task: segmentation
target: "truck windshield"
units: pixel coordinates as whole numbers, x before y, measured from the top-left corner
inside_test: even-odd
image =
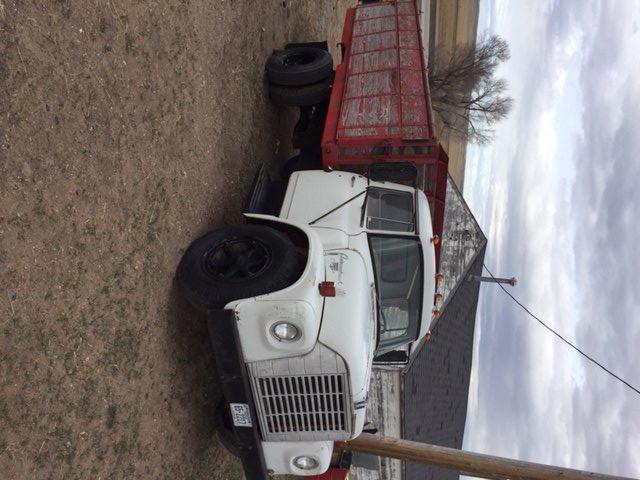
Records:
[[[423,271],[422,252],[418,237],[401,237],[381,235],[369,235],[369,240],[374,265],[378,300],[378,316],[379,330],[377,355],[393,350],[416,339],[419,332],[422,303]]]

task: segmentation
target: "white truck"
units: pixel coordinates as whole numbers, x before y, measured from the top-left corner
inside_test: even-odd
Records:
[[[426,196],[420,189],[349,172],[316,170],[292,172],[277,214],[245,213],[246,224],[219,228],[194,241],[183,255],[176,276],[185,296],[197,307],[206,311],[225,397],[223,405],[227,423],[226,445],[241,458],[248,478],[263,478],[266,470],[277,474],[316,475],[329,469],[334,443],[357,437],[363,429],[373,358],[408,348],[425,335],[432,318],[436,285],[436,266],[432,220]],[[258,211],[268,181],[262,169],[253,185],[249,210]]]

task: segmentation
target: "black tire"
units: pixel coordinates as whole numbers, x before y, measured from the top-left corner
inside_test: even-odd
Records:
[[[210,232],[196,240],[188,247],[181,260],[177,270],[177,280],[186,298],[197,308],[204,311],[222,307],[233,300],[247,298],[272,292],[285,288],[298,279],[304,266],[303,259],[289,238],[275,229],[259,225],[240,225],[226,227]]]
[[[314,84],[301,87],[284,86],[272,84],[269,87],[269,91],[271,100],[274,104],[282,106],[288,106],[299,107],[317,105],[329,99],[330,93],[331,79],[329,78]]]
[[[221,399],[216,408],[214,413],[215,417],[215,433],[218,440],[223,446],[228,451],[235,457],[240,457],[242,452],[242,448],[236,436],[233,431],[231,424],[231,419],[228,410],[228,406],[224,398]]]
[[[333,61],[331,55],[326,51],[319,48],[301,46],[274,52],[268,59],[266,63],[267,76],[270,82],[274,84],[288,86],[303,86],[313,84],[327,78],[331,77],[333,70]]]

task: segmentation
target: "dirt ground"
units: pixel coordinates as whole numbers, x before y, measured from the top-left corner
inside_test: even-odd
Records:
[[[288,41],[328,39],[332,45],[338,41],[347,0],[291,0],[283,1],[195,0],[131,1],[124,0],[0,0],[0,477],[8,479],[118,479],[122,478],[221,479],[243,478],[239,465],[215,442],[211,416],[220,394],[204,324],[174,288],[173,273],[183,250],[193,238],[216,226],[238,221],[244,197],[258,163],[265,162],[273,169],[290,154],[289,135],[294,115],[269,105],[263,75],[263,62],[270,51]]]

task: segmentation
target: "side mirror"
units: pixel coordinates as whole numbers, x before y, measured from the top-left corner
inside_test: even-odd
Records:
[[[408,184],[415,186],[417,175],[417,167],[412,162],[386,162],[384,163],[374,163],[369,166],[368,173],[368,178],[373,181],[387,181],[397,183]]]

